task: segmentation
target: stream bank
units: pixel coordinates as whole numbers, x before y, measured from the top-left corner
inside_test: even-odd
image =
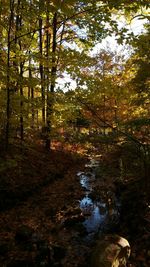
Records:
[[[28,198],[23,200],[13,207],[1,212],[0,221],[1,234],[0,239],[0,262],[3,267],[18,267],[22,266],[27,267],[47,267],[51,266],[64,267],[84,267],[89,261],[91,250],[95,244],[95,238],[98,234],[99,230],[104,232],[104,225],[106,226],[110,217],[106,202],[105,190],[101,191],[101,186],[106,187],[100,184],[101,198],[102,199],[98,199],[99,191],[96,192],[95,184],[98,176],[95,172],[95,166],[90,166],[91,162],[84,167],[86,161],[76,158],[74,162],[66,156],[64,170],[68,168],[66,173],[53,180],[41,189],[37,194],[29,195]],[[92,209],[88,211],[86,203],[88,197],[90,200]],[[89,182],[91,189],[86,190],[85,185]],[[59,159],[55,159],[55,167]],[[80,170],[83,175],[78,175]],[[44,174],[47,172],[45,168]]]
[[[88,236],[93,236],[98,233],[102,233],[111,231],[115,227],[116,227],[119,222],[119,213],[120,205],[119,201],[116,197],[114,191],[113,193],[112,188],[108,187],[105,183],[102,176],[98,177],[97,173],[100,169],[100,161],[97,159],[91,159],[88,164],[85,165],[85,171],[77,174],[79,175],[81,185],[85,191],[85,195],[80,201],[80,207],[85,217],[85,220],[83,224],[88,232]]]
[[[85,159],[84,160],[78,157],[72,158],[66,155],[65,160],[65,166],[62,154],[54,156],[54,155],[45,162],[40,161],[40,169],[44,169],[44,174],[51,169],[59,171],[59,160],[61,163],[61,175],[51,183],[41,188],[38,194],[30,195],[26,199],[10,209],[2,212],[0,216],[0,226],[1,230],[0,239],[0,262],[2,267],[55,267],[89,267],[91,251],[96,245],[95,241],[102,236],[102,231],[105,235],[108,233],[116,233],[125,237],[132,243],[132,248],[133,252],[128,266],[133,267],[149,267],[148,255],[149,249],[142,243],[140,259],[135,260],[138,256],[139,250],[137,250],[136,237],[131,240],[128,230],[130,226],[121,213],[121,224],[120,221],[120,200],[116,196],[117,191],[115,185],[116,179],[119,175],[117,159],[111,166],[105,158],[93,159],[100,161],[95,166]],[[52,165],[46,171],[46,165],[48,162]],[[146,237],[142,236],[143,239],[148,241],[146,232]],[[30,164],[35,164],[30,156],[31,161]],[[125,203],[130,204],[126,197]],[[119,190],[122,196],[123,189]],[[93,227],[96,227],[96,231],[93,231]],[[37,176],[38,180],[42,178]],[[93,226],[93,217],[95,224]],[[85,160],[87,164],[85,168]],[[23,180],[25,186],[25,179]],[[36,180],[34,175],[34,181]]]
[[[141,190],[141,179],[122,179],[122,170],[118,173],[117,163],[117,159],[113,162],[108,162],[107,159],[98,161],[92,159],[92,164],[88,164],[84,173],[80,173],[80,180],[81,184],[85,189],[85,196],[81,201],[81,207],[87,216],[84,224],[90,237],[95,237],[96,240],[103,239],[105,235],[110,234],[116,235],[117,234],[126,238],[129,242],[131,246],[131,255],[126,266],[135,267],[150,267],[150,207],[145,192]],[[109,170],[112,166],[112,175],[111,180]],[[105,167],[107,163],[109,167]],[[94,232],[99,234],[95,235]],[[94,174],[92,173],[94,168]]]

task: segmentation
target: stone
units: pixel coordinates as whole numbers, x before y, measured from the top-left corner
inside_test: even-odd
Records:
[[[17,242],[25,242],[30,240],[32,236],[33,232],[33,228],[32,230],[29,226],[23,225],[19,227],[16,232],[15,239]]]
[[[150,250],[147,251],[147,256],[150,257]]]
[[[67,215],[78,215],[82,213],[82,210],[78,207],[76,207],[74,208],[71,207],[67,209],[64,214]]]
[[[0,242],[0,256],[4,256],[5,255],[9,252],[11,245],[11,243],[7,242]]]
[[[54,259],[58,261],[59,260],[65,257],[66,253],[66,249],[63,247],[55,244],[55,245],[52,246],[53,254]]]
[[[106,236],[103,240],[98,241],[98,243],[92,254],[91,261],[91,266],[94,267],[126,267],[127,261],[130,255],[131,250],[128,242],[125,238],[115,235],[108,235],[110,236]]]
[[[33,262],[32,262],[29,260],[13,260],[7,264],[7,267],[33,267]]]
[[[79,214],[81,215],[76,215],[69,217],[64,220],[63,225],[66,227],[71,227],[75,225],[77,223],[83,222],[85,220],[85,216],[84,218],[83,214]]]

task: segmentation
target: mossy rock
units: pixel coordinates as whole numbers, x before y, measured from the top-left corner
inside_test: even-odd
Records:
[[[124,238],[120,237],[116,235],[109,235],[111,236],[107,236],[102,240],[98,241],[97,246],[94,248],[91,259],[91,267],[126,267],[126,265],[128,258],[130,254],[130,247],[128,241]]]

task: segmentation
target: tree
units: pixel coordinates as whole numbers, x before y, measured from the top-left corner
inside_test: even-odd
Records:
[[[14,16],[14,0],[10,0],[9,5],[9,18],[8,23],[7,40],[7,69],[6,84],[7,96],[6,113],[6,149],[8,149],[9,142],[10,128],[10,118],[11,114],[10,91],[11,90],[10,83],[10,63],[11,65],[10,61],[11,43],[12,27]]]
[[[46,149],[50,149],[51,137],[51,120],[53,116],[54,98],[54,94],[57,82],[57,78],[61,77],[65,72],[76,78],[77,83],[84,82],[80,74],[80,67],[79,62],[83,61],[81,67],[86,69],[92,63],[94,59],[89,57],[89,52],[92,47],[108,35],[115,33],[123,38],[125,31],[120,31],[115,18],[121,14],[119,12],[137,14],[139,8],[148,8],[148,1],[143,1],[130,3],[124,0],[120,1],[92,1],[87,0],[83,1],[47,1],[45,2],[33,0],[28,1],[14,0],[6,0],[3,6],[1,2],[1,25],[0,30],[2,34],[0,50],[2,55],[1,66],[5,71],[1,71],[1,90],[6,87],[7,96],[7,100],[3,98],[3,102],[6,102],[6,107],[4,112],[6,116],[5,138],[6,142],[6,147],[8,147],[9,137],[15,138],[15,134],[10,133],[12,132],[11,124],[17,130],[19,123],[20,139],[23,140],[23,135],[27,125],[29,129],[35,126],[35,115],[38,114],[37,119],[37,124],[42,124],[42,128],[46,128],[45,139]],[[105,117],[106,101],[104,93],[103,98],[103,117]],[[92,80],[90,77],[88,83],[92,85]],[[106,84],[110,80],[106,78]],[[4,72],[8,73],[6,78]]]

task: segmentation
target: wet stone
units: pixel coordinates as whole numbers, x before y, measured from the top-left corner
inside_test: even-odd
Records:
[[[66,218],[63,223],[64,226],[68,227],[71,226],[69,227],[74,226],[75,223],[83,222],[85,219],[85,218],[81,213],[80,215],[76,215]]]
[[[79,224],[76,224],[74,228],[78,233],[80,237],[83,237],[87,235],[88,233],[85,227],[82,223],[77,223]]]
[[[74,207],[76,208],[68,208],[66,212],[65,210],[65,215],[77,215],[81,214],[82,211],[81,210],[79,207]]]

